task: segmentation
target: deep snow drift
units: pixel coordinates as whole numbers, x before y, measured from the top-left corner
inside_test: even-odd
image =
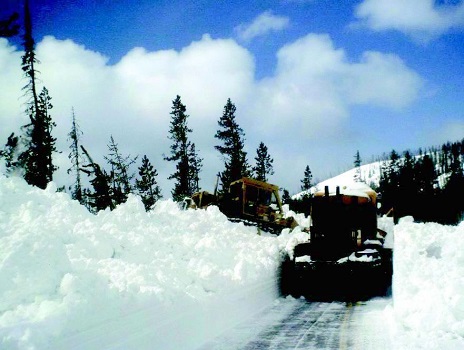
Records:
[[[152,212],[147,214],[141,202],[134,196],[112,212],[104,211],[95,216],[63,193],[56,193],[53,185],[44,191],[28,186],[21,179],[0,177],[0,349],[116,349],[191,349],[205,340],[266,306],[278,297],[277,269],[286,244],[295,244],[302,233],[284,234],[278,237],[257,235],[255,228],[231,223],[214,206],[205,211],[181,211],[173,201],[160,201]]]
[[[230,327],[272,304],[278,296],[278,270],[281,258],[298,242],[306,238],[305,232],[284,232],[279,236],[257,235],[255,228],[231,223],[217,209],[181,211],[173,201],[159,201],[152,212],[146,213],[141,202],[134,196],[114,211],[104,211],[95,216],[51,185],[44,191],[29,186],[21,179],[0,177],[0,349],[194,349]],[[406,219],[395,227],[394,297],[378,327],[390,326],[399,348],[432,348],[449,349],[464,348],[464,224],[454,227],[431,224],[417,224]]]

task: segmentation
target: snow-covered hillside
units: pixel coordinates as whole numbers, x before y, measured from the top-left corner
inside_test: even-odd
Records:
[[[114,211],[104,211],[95,216],[63,193],[56,193],[53,183],[45,190],[30,187],[21,179],[0,176],[0,349],[194,349],[226,329],[258,312],[278,298],[277,273],[282,256],[307,234],[298,231],[291,233],[285,231],[279,236],[257,235],[254,228],[231,223],[217,209],[181,211],[173,201],[159,201],[152,212],[146,213],[141,202],[134,196]],[[399,349],[423,348],[423,344],[431,344],[428,349],[451,349],[464,348],[464,224],[455,227],[432,224],[417,224],[405,218],[395,229],[395,267],[392,304],[385,311],[385,323],[379,327],[391,327]]]
[[[353,185],[357,169],[353,168],[341,174],[331,178],[325,180],[318,183],[311,188],[310,192],[313,193],[324,190],[325,186],[329,186],[330,192],[335,191],[336,186]],[[359,167],[360,179],[365,183],[370,186],[374,185],[378,186],[380,181],[381,167],[383,162],[379,162],[381,161],[362,165]],[[302,197],[306,192],[301,192],[294,195],[293,198],[298,199]]]

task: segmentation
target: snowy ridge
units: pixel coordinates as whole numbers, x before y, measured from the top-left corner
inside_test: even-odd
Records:
[[[355,182],[354,178],[357,170],[354,168],[332,178],[323,181],[314,186],[310,189],[310,193],[313,194],[319,191],[324,191],[325,186],[329,186],[329,191],[333,193],[337,186],[349,188],[356,188],[360,182]],[[372,185],[378,186],[380,181],[381,167],[383,163],[382,161],[361,165],[360,168],[361,180],[366,184],[370,186]],[[303,191],[291,197],[294,199],[299,199],[307,193]]]

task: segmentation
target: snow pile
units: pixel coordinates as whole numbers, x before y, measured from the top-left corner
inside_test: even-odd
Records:
[[[397,326],[397,341],[402,344],[401,348],[416,349],[464,349],[464,222],[457,226],[445,226],[433,223],[414,223],[412,217],[404,218],[395,227],[393,298],[394,320]]]
[[[272,303],[278,296],[277,271],[286,246],[290,249],[304,233],[285,233],[279,236],[258,236],[255,228],[230,223],[217,209],[181,211],[173,201],[160,201],[152,212],[147,214],[141,202],[135,196],[112,212],[106,211],[94,215],[51,185],[44,191],[28,186],[21,179],[0,177],[0,349],[190,349]]]
[[[95,216],[51,185],[44,191],[28,186],[21,179],[0,177],[0,349],[138,349],[195,349],[225,330],[251,317],[278,299],[278,272],[281,260],[297,244],[307,239],[308,235],[298,229],[291,233],[286,230],[279,236],[257,235],[255,228],[231,223],[216,209],[181,211],[173,201],[159,201],[152,213],[146,213],[138,197],[130,197],[127,203],[112,211],[104,211]],[[464,223],[458,226],[414,223],[410,217],[394,227],[395,237],[387,235],[386,245],[394,246],[393,306],[386,310],[378,327],[386,326],[388,320],[394,332],[395,349],[464,349]],[[381,218],[378,227],[392,233],[393,225],[391,218]],[[296,215],[297,221],[305,222],[306,218]]]

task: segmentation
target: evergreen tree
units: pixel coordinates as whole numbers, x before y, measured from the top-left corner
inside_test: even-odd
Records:
[[[257,180],[267,182],[267,175],[274,175],[273,164],[273,160],[268,153],[268,148],[261,141],[257,150],[257,155],[255,158],[256,164],[253,168],[254,175]]]
[[[312,184],[312,175],[309,165],[307,165],[304,172],[304,177],[301,181],[302,185],[301,186],[301,190],[310,192],[309,191],[313,185]]]
[[[29,1],[25,0],[25,7],[23,44],[25,53],[22,57],[22,69],[28,81],[27,85],[23,88],[26,92],[28,99],[26,112],[30,118],[30,123],[24,126],[25,136],[21,141],[24,143],[23,150],[18,156],[18,161],[14,163],[24,170],[24,178],[30,184],[41,188],[45,188],[48,182],[52,181],[54,171],[58,168],[53,165],[52,159],[52,155],[56,150],[55,144],[56,140],[51,133],[52,130],[56,125],[52,120],[49,112],[52,107],[48,90],[44,87],[41,93],[37,94],[35,65],[37,62],[35,55],[35,42],[32,36],[32,26],[29,9],[28,2]]]
[[[356,182],[360,182],[362,181],[361,174],[361,159],[360,155],[359,150],[358,150],[355,155],[354,166],[355,170],[354,177],[354,181]]]
[[[8,136],[7,142],[3,150],[0,150],[0,158],[4,158],[5,160],[5,165],[6,173],[9,174],[16,168],[17,168],[17,163],[15,157],[17,150],[18,146],[19,138],[12,133],[9,137]]]
[[[417,189],[420,194],[424,194],[430,196],[434,194],[437,183],[437,174],[434,163],[431,157],[426,153],[416,164],[415,174],[416,184]]]
[[[382,213],[384,214],[388,213],[391,209],[395,207],[397,194],[398,194],[399,182],[399,157],[398,153],[393,149],[390,154],[390,160],[383,162],[379,185],[379,191],[381,195],[382,209]]]
[[[87,200],[89,210],[94,213],[109,208],[113,210],[115,206],[112,200],[111,187],[110,189],[111,177],[107,174],[105,170],[101,168],[99,164],[95,163],[85,148],[81,145],[81,149],[89,162],[86,164],[80,169],[89,176],[94,176],[90,181],[94,192],[86,191],[84,198]]]
[[[198,155],[196,151],[195,144],[190,142],[190,146],[188,151],[189,159],[189,172],[190,170],[189,179],[189,189],[188,193],[192,194],[195,192],[199,191],[199,180],[200,180],[199,176],[202,166],[202,159]]]
[[[161,190],[155,178],[159,175],[152,165],[145,154],[142,159],[142,165],[138,169],[140,178],[136,180],[136,187],[137,191],[140,196],[145,208],[148,212],[153,206],[161,197]]]
[[[83,192],[82,188],[81,179],[81,161],[79,149],[80,138],[82,133],[76,121],[74,110],[74,107],[72,110],[72,126],[71,130],[68,135],[68,140],[71,141],[70,148],[71,152],[68,156],[71,162],[71,168],[68,169],[68,174],[74,173],[75,180],[72,186],[68,187],[71,191],[71,197],[76,200],[77,200],[82,204],[84,204]]]
[[[462,200],[462,195],[464,192],[464,173],[458,144],[453,144],[450,151],[451,155],[450,172],[443,191],[443,206],[445,210],[444,217],[445,223],[452,224],[458,223],[464,219],[464,204]]]
[[[35,65],[37,61],[35,53],[35,41],[32,35],[32,25],[29,7],[29,1],[25,0],[24,12],[24,29],[25,31],[22,37],[23,41],[24,53],[22,57],[22,69],[28,81],[28,83],[22,88],[25,90],[28,97],[28,114],[30,118],[31,124],[34,124],[35,119],[37,119],[36,115],[39,110],[39,102],[36,84],[36,72]]]
[[[222,156],[225,162],[225,168],[220,175],[223,190],[227,189],[231,182],[250,175],[249,166],[246,158],[247,154],[244,150],[244,133],[235,120],[235,116],[236,108],[229,98],[224,108],[223,114],[218,122],[220,128],[214,136],[224,144],[215,146]]]
[[[395,198],[395,208],[396,214],[400,217],[408,215],[414,215],[414,203],[417,202],[417,196],[418,190],[415,175],[415,161],[410,152],[405,150],[402,160],[401,160],[399,169],[397,191]]]
[[[283,189],[282,200],[282,204],[290,204],[291,200],[291,198],[289,194],[289,191],[287,189]]]
[[[414,176],[416,184],[416,191],[415,198],[416,204],[412,206],[414,211],[413,215],[417,220],[432,221],[438,221],[440,214],[439,215],[440,210],[437,206],[438,202],[439,192],[437,188],[437,175],[432,158],[427,154],[425,154],[415,163]]]
[[[29,109],[32,122],[24,127],[28,143],[27,148],[18,156],[18,161],[25,171],[24,176],[25,180],[30,184],[40,188],[45,189],[48,183],[53,180],[53,174],[57,167],[53,165],[53,153],[57,151],[55,146],[56,140],[51,133],[52,129],[57,125],[52,120],[49,112],[53,107],[50,102],[51,98],[48,94],[48,90],[44,87],[38,98],[37,107],[39,108],[33,112],[34,105],[30,105]]]
[[[194,191],[198,188],[199,174],[201,167],[201,160],[198,156],[195,149],[195,145],[188,140],[188,134],[192,132],[187,123],[188,116],[186,113],[186,106],[181,102],[181,98],[178,94],[173,102],[171,114],[171,122],[169,132],[170,136],[168,137],[172,142],[170,156],[164,156],[164,160],[176,162],[176,171],[167,178],[170,179],[176,179],[172,192],[172,196],[175,201],[181,201],[184,197],[192,195]]]
[[[130,173],[130,166],[135,163],[137,157],[133,158],[129,156],[123,156],[119,151],[118,146],[115,142],[113,136],[111,136],[108,146],[109,150],[109,156],[104,157],[111,167],[111,171],[110,175],[111,181],[111,196],[115,205],[123,203],[127,200],[128,195],[133,192],[131,182],[135,175]]]

